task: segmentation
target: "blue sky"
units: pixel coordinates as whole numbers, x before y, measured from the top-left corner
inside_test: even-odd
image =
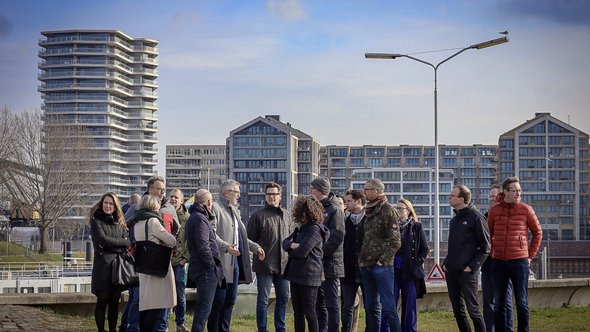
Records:
[[[317,138],[322,145],[335,144],[418,144],[433,145],[433,70],[425,65],[407,59],[385,60],[364,59],[364,52],[410,53],[459,48],[499,37],[498,31],[510,30],[510,43],[481,50],[468,50],[439,68],[439,144],[495,144],[499,135],[534,117],[534,112],[546,112],[588,133],[590,127],[590,1],[541,0],[459,1],[308,1],[286,0],[250,1],[132,1],[128,0],[74,1],[5,0],[0,2],[0,105],[18,111],[39,108],[42,102],[37,89],[38,42],[41,31],[67,29],[99,29],[120,30],[133,38],[151,38],[159,41],[159,173],[163,171],[165,144],[224,144],[229,131],[260,115],[279,114],[282,120]],[[436,64],[455,51],[441,51],[413,55]]]

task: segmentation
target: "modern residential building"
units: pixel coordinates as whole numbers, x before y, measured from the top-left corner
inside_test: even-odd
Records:
[[[321,147],[320,158],[320,173],[331,178],[333,191],[342,195],[351,185],[353,171],[357,169],[390,168],[412,168],[421,167],[433,170],[435,163],[434,146],[409,145],[385,146],[364,145],[360,146],[330,146]],[[440,164],[440,169],[452,170],[454,178],[454,184],[464,184],[472,190],[473,202],[480,208],[485,210],[488,204],[487,197],[490,186],[496,182],[496,155],[497,145],[473,145],[469,146],[451,145],[439,145]],[[441,194],[447,194],[450,190],[440,190]]]
[[[97,183],[103,190],[115,192],[124,200],[131,194],[144,192],[147,179],[155,175],[157,132],[157,94],[158,40],[132,38],[120,31],[112,30],[65,30],[42,32],[43,37],[38,44],[42,48],[39,52],[40,84],[38,88],[43,100],[42,109],[46,120],[58,120],[62,123],[80,124],[94,140],[97,156],[95,174]],[[92,193],[90,200],[95,202],[105,191]]]
[[[397,167],[395,168],[375,168],[353,169],[350,182],[350,188],[359,190],[363,189],[365,182],[372,178],[377,178],[383,181],[385,188],[385,194],[390,202],[394,205],[401,197],[411,201],[422,225],[429,241],[433,241],[435,229],[434,221],[435,217],[434,173],[431,168],[413,167]],[[451,207],[447,204],[449,195],[453,186],[454,180],[454,175],[452,170],[446,169],[441,169],[439,173],[440,201],[440,223],[441,239],[447,240],[448,236],[449,223],[453,215]]]
[[[534,207],[544,232],[544,240],[590,240],[590,160],[589,135],[553,117],[548,113],[536,113],[534,118],[501,135],[499,139],[498,171],[499,181],[511,176],[519,176],[523,191],[523,200]]]
[[[237,180],[241,183],[241,196],[240,200],[242,219],[247,220],[250,214],[264,205],[265,185],[272,181],[279,183],[283,187],[282,206],[289,207],[297,195],[309,193],[311,180],[319,175],[319,142],[311,136],[294,128],[288,123],[281,122],[279,115],[267,115],[263,117],[258,117],[231,131],[227,141],[229,178]]]
[[[166,183],[168,189],[177,188],[182,190],[186,199],[195,194],[198,189],[203,188],[208,189],[213,195],[216,200],[219,196],[220,185],[227,177],[226,152],[226,145],[166,145]]]

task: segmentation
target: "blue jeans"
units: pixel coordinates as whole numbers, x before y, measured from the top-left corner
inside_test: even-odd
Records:
[[[394,286],[394,296],[395,306],[397,309],[401,292],[402,301],[401,306],[401,326],[402,332],[417,332],[417,303],[416,284],[416,280],[411,279],[409,280],[402,279],[402,270],[400,269],[394,268],[395,273]],[[381,332],[389,332],[390,330],[387,320],[384,320],[382,315]]]
[[[316,305],[316,310],[318,319],[319,331],[322,332],[339,332],[340,314],[340,310],[338,300],[339,278],[327,278],[322,283],[318,291],[318,295]]]
[[[173,267],[174,274],[175,278],[176,291],[177,295],[177,304],[174,309],[175,313],[175,322],[177,326],[183,325],[185,323],[186,303],[186,295],[185,291],[186,287],[185,280],[185,265],[178,264]]]
[[[219,292],[215,297],[212,310],[208,324],[208,330],[210,331],[230,332],[230,328],[232,311],[237,299],[237,293],[239,278],[239,269],[237,259],[235,259],[233,281],[233,283],[227,283],[227,287],[223,293],[223,297]]]
[[[209,270],[198,277],[194,280],[197,292],[195,309],[194,318],[191,331],[194,332],[204,332],[206,323],[211,313],[214,299],[219,292],[218,283],[218,279],[214,270]]]
[[[495,324],[495,332],[503,332],[507,330],[507,320],[506,303],[508,283],[512,281],[514,295],[516,303],[518,325],[517,332],[529,332],[529,326],[528,286],[529,270],[529,263],[527,258],[506,261],[495,259],[492,262],[492,272],[494,287],[494,296],[495,306],[494,310]]]
[[[163,308],[158,314],[157,320],[154,328],[154,332],[166,332],[168,329],[168,319],[169,309],[167,308]]]
[[[119,327],[121,331],[134,332],[139,332],[139,287],[134,287],[129,289],[128,301],[125,307],[122,318],[122,325],[125,324],[126,325],[125,329],[123,326]]]
[[[494,294],[493,279],[490,271],[485,274],[482,269],[481,279],[481,283],[483,302],[483,314],[486,327],[486,332],[494,332]],[[513,299],[512,283],[509,281],[506,294],[506,331],[513,332],[513,308],[512,297]]]
[[[394,271],[392,265],[382,266],[376,264],[371,266],[361,268],[361,273],[364,290],[365,309],[367,313],[374,312],[377,305],[381,301],[382,310],[389,321],[391,331],[396,332],[400,332],[401,328],[399,319],[395,305],[393,288],[394,280]],[[380,331],[381,316],[367,318],[367,331]]]
[[[275,330],[278,332],[286,332],[286,324],[285,320],[289,295],[289,282],[281,277],[279,274],[271,274],[259,273],[256,275],[257,279],[257,292],[258,290],[256,309],[256,315],[258,332],[268,332],[267,326],[268,312],[268,305],[271,288],[274,284],[276,301],[275,302],[274,319]]]

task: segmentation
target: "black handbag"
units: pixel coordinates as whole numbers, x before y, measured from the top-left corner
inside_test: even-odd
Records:
[[[134,261],[134,257],[126,251],[118,254],[112,263],[112,276],[111,280],[113,285],[123,288],[128,288],[137,287],[139,284],[139,278],[135,270]]]
[[[145,241],[136,241],[135,248],[135,270],[136,272],[164,278],[167,274],[169,269],[171,258],[173,248],[161,245],[148,240],[148,219],[145,223]]]

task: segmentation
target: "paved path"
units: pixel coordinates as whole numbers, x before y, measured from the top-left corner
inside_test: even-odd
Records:
[[[55,315],[50,312],[36,307],[9,305],[0,306],[0,332],[17,331],[50,331],[79,332],[94,331],[94,329],[83,328],[79,318],[73,317],[70,319],[64,316]]]

